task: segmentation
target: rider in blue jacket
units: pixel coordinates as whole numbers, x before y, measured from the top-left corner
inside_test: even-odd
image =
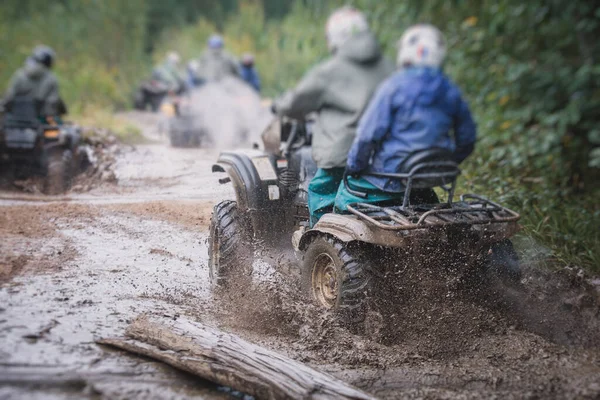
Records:
[[[240,71],[242,79],[253,88],[260,93],[261,87],[260,79],[254,65],[254,55],[247,53],[243,55],[241,65]]]
[[[456,162],[460,163],[472,153],[476,137],[476,128],[467,104],[462,98],[459,89],[440,71],[445,55],[445,44],[442,32],[430,25],[418,25],[408,29],[401,38],[398,59],[400,70],[381,84],[359,123],[357,134],[347,160],[346,172],[351,175],[349,179],[351,187],[370,194],[366,200],[349,194],[342,182],[336,197],[336,207],[338,211],[346,211],[346,205],[357,202],[379,202],[402,198],[404,189],[400,180],[369,176],[368,172],[395,173],[409,154],[415,151],[435,147],[448,149],[453,153]]]

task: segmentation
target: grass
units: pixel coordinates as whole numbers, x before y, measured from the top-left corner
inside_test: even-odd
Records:
[[[563,192],[547,182],[551,178],[547,176],[532,178],[517,174],[513,169],[501,169],[484,161],[489,159],[486,148],[476,150],[475,154],[462,165],[463,174],[459,180],[458,193],[475,192],[514,210],[521,214],[520,223],[523,229],[518,236],[517,241],[524,252],[535,250],[545,256],[548,265],[567,265],[581,267],[594,274],[600,273],[600,205],[597,200],[600,196],[600,190],[596,189],[583,195],[567,191]]]

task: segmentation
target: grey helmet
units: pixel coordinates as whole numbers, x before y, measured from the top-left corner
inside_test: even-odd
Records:
[[[52,68],[54,61],[56,55],[53,49],[44,45],[40,45],[35,47],[31,55],[31,59],[47,67],[48,68]]]

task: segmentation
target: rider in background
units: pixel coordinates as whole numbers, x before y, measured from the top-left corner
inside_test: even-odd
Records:
[[[254,57],[251,53],[247,53],[242,56],[241,68],[240,70],[242,79],[260,93],[261,87],[260,79],[254,65]]]
[[[319,170],[309,184],[308,203],[312,227],[324,213],[332,212],[336,194],[343,177],[347,155],[355,136],[358,121],[379,83],[385,79],[393,70],[393,65],[383,57],[376,39],[370,31],[366,18],[362,13],[352,7],[345,7],[336,11],[330,16],[326,25],[326,35],[331,57],[315,67],[306,74],[297,87],[274,102],[273,108],[278,114],[296,119],[304,119],[309,113],[317,113],[313,132],[312,147],[313,157]]]
[[[200,76],[200,63],[195,59],[188,61],[186,68],[187,78],[186,82],[189,89],[192,89],[200,86],[204,83],[204,79]]]
[[[179,70],[180,64],[180,55],[173,51],[168,53],[164,61],[153,69],[153,78],[167,85],[169,94],[181,94],[186,88],[186,83],[183,76]]]
[[[59,86],[55,75],[51,70],[55,60],[55,53],[50,47],[44,46],[36,46],[30,57],[28,57],[23,67],[16,71],[11,80],[8,89],[2,102],[5,110],[9,112],[13,101],[19,98],[33,101],[36,107],[38,115],[42,117],[57,117],[66,113],[67,111],[65,106],[59,95]]]
[[[221,36],[215,34],[208,39],[207,48],[199,58],[200,70],[200,76],[208,82],[212,82],[219,81],[228,76],[239,77],[240,75],[239,63],[235,58],[224,49],[224,41]]]
[[[456,162],[460,163],[472,153],[476,139],[476,127],[467,104],[463,99],[459,90],[444,74],[441,69],[446,53],[445,39],[438,29],[430,25],[417,25],[408,29],[400,39],[397,62],[400,70],[386,80],[378,89],[359,123],[356,138],[349,153],[346,168],[351,188],[368,193],[368,199],[353,196],[341,184],[336,201],[336,211],[346,211],[348,204],[359,202],[375,203],[402,198],[404,189],[399,179],[369,176],[368,172],[383,173],[397,173],[408,155],[416,151],[436,147],[446,149],[453,153]],[[423,202],[438,202],[435,193],[430,190],[421,194]]]

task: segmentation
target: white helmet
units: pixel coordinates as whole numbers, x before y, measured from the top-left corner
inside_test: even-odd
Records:
[[[369,25],[363,13],[352,7],[343,7],[332,13],[326,24],[326,34],[329,50],[333,52],[354,35],[360,33],[369,32]]]
[[[179,65],[180,61],[180,57],[178,53],[173,51],[168,53],[166,58],[168,63],[175,66]]]
[[[200,63],[198,60],[192,59],[194,60],[190,60],[187,65],[189,70],[192,72],[197,73],[200,69]]]
[[[411,66],[417,66],[440,67],[445,59],[446,51],[446,44],[444,36],[441,31],[432,25],[426,24],[419,24],[411,27],[405,31],[399,42],[397,61],[398,66],[402,67]]]

